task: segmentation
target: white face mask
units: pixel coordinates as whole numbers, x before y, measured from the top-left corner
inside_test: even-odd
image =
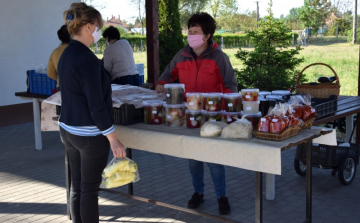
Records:
[[[109,42],[107,40],[106,42],[107,46],[109,46]]]
[[[100,40],[101,36],[101,28],[100,30],[97,26],[96,28],[92,34],[92,35],[94,38],[94,43],[96,43]]]

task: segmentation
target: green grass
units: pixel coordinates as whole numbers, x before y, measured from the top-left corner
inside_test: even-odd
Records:
[[[340,95],[350,95],[354,96],[357,95],[358,88],[359,62],[359,45],[355,45],[345,42],[346,37],[322,37],[324,38],[314,37],[312,43],[300,51],[300,56],[304,57],[305,61],[296,68],[300,71],[305,67],[313,63],[324,63],[330,65],[335,71],[339,77],[341,86],[340,91]],[[317,81],[317,77],[324,76],[334,76],[333,72],[328,67],[320,65],[312,66],[305,70],[305,73],[309,81]],[[234,56],[239,49],[235,48],[233,49],[226,49],[222,50],[229,56],[230,61],[234,68],[242,69],[243,63]],[[145,69],[145,83],[147,79],[147,69],[146,52],[135,52],[134,55],[135,63],[144,63]],[[101,59],[103,55],[96,55]],[[247,48],[245,49],[252,50],[252,48]]]

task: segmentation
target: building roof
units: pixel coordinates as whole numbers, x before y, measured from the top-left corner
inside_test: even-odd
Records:
[[[141,28],[142,27],[140,21],[138,24],[137,22],[134,26],[134,28]],[[146,25],[145,24],[145,26],[146,26]],[[145,27],[144,26],[144,28],[145,28]]]
[[[107,21],[104,21],[104,26],[121,26],[125,28],[129,28],[129,26],[120,20],[120,14],[117,19],[115,16],[111,16],[113,17],[110,19],[107,18]]]

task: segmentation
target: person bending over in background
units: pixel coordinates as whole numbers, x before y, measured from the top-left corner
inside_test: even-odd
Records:
[[[57,81],[57,86],[55,87],[59,88],[59,81],[57,69],[59,59],[65,49],[68,45],[70,41],[70,35],[67,29],[67,25],[62,25],[60,29],[57,32],[58,37],[61,42],[60,46],[53,50],[49,59],[47,69],[47,76]]]
[[[105,69],[109,71],[112,77],[112,83],[122,85],[128,84],[130,85],[139,86],[139,73],[136,68],[134,59],[133,55],[133,51],[128,41],[124,39],[120,39],[120,33],[118,29],[112,26],[104,30],[103,36],[106,40],[108,47],[104,51],[103,60]]]
[[[185,84],[185,94],[188,92],[219,92],[223,93],[238,92],[237,87],[237,81],[231,64],[228,57],[215,42],[211,41],[216,28],[216,22],[209,14],[202,12],[193,15],[188,22],[188,45],[177,53],[160,77],[156,88],[157,92],[164,92],[164,84],[172,82],[178,79],[180,83]],[[218,200],[220,214],[230,214],[230,207],[226,193],[225,166],[212,163],[207,163],[212,177],[215,189],[215,193]],[[195,191],[188,203],[188,207],[195,209],[204,201],[204,162],[189,159],[189,165],[193,186]]]
[[[98,197],[99,189],[102,179],[102,174],[103,170],[106,166],[109,154],[109,149],[111,148],[115,157],[125,157],[126,153],[124,145],[118,140],[115,134],[113,125],[111,89],[111,78],[109,73],[105,69],[99,60],[89,48],[91,44],[95,43],[101,38],[101,29],[103,22],[101,15],[96,9],[83,3],[74,3],[63,14],[65,22],[68,24],[68,30],[72,37],[68,47],[64,51],[59,61],[58,68],[62,103],[62,107],[59,122],[61,138],[68,150],[71,175],[70,202],[70,210],[73,223],[99,223],[99,218]]]

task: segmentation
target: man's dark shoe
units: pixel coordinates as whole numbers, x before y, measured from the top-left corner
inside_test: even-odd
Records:
[[[200,204],[204,202],[203,195],[204,194],[198,194],[200,193],[196,192],[191,196],[193,197],[189,200],[188,204],[188,208],[194,209],[198,208]]]
[[[228,200],[228,198],[224,196],[223,196],[219,198],[218,197],[219,210],[219,214],[224,215],[226,215],[230,213],[231,212],[230,207]]]

